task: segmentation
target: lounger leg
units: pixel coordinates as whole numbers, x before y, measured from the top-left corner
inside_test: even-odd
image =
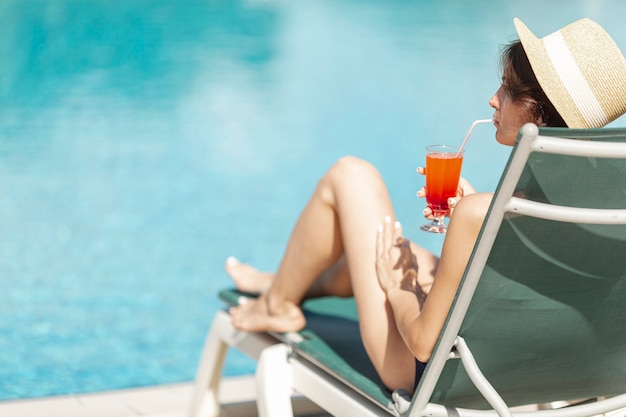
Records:
[[[230,319],[226,313],[222,312],[218,312],[213,321],[208,335],[206,339],[196,377],[194,392],[189,417],[218,417],[220,413],[220,406],[218,398],[219,384],[223,365],[228,347],[226,341],[227,335],[231,330]]]
[[[288,361],[288,347],[283,344],[278,344],[264,349],[260,356],[255,377],[256,388],[257,392],[257,405],[259,417],[273,417],[278,416],[293,417],[293,411],[291,399],[292,391],[292,376],[290,367]]]

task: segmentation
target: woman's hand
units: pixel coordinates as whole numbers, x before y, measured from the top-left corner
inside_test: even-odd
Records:
[[[407,239],[402,237],[402,228],[399,222],[391,223],[391,218],[387,215],[383,224],[379,225],[377,233],[376,246],[376,270],[380,286],[385,293],[389,296],[390,292],[396,290],[413,292],[419,304],[419,311],[422,310],[427,296],[421,287],[418,282],[418,269],[417,258],[411,249],[411,242]]]
[[[459,183],[457,191],[457,195],[448,199],[449,210],[446,214],[446,217],[450,217],[456,205],[461,198],[468,195],[477,193],[474,188],[465,178],[461,177]],[[430,220],[434,217],[432,211],[429,207],[426,207],[423,212],[425,217]],[[425,187],[422,187],[417,193],[418,198],[425,198],[426,194]],[[419,167],[415,170],[422,175],[426,175],[426,169],[423,167]]]
[[[379,284],[385,293],[393,289],[406,289],[413,290],[417,283],[417,270],[418,268],[416,256],[412,253],[410,243],[407,239],[402,237],[402,228],[399,222],[391,223],[391,218],[386,216],[382,225],[378,225],[376,245],[376,268]]]

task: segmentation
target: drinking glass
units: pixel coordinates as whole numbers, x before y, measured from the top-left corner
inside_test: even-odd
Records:
[[[431,145],[426,148],[426,184],[425,188],[427,205],[431,208],[434,217],[431,222],[421,226],[421,230],[433,233],[445,233],[447,230],[447,226],[444,220],[445,215],[449,208],[448,203],[448,198],[456,196],[459,182],[463,158],[463,151],[456,146],[444,145]]]

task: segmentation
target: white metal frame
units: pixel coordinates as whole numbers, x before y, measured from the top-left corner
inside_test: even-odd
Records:
[[[227,351],[229,347],[237,349],[254,359],[258,360],[265,349],[280,342],[266,333],[255,334],[238,331],[232,327],[230,315],[223,311],[218,311],[214,318],[209,332],[205,341],[196,377],[193,397],[189,413],[189,417],[218,417],[220,413],[220,407],[218,396],[222,370]]]
[[[273,336],[266,333],[245,333],[233,328],[229,314],[220,310],[213,320],[210,331],[206,339],[198,369],[189,417],[220,417],[220,407],[218,395],[222,369],[228,348],[232,347],[255,359],[258,363],[255,375],[255,385],[257,396],[257,409],[260,417],[293,417],[292,396],[297,392],[326,410],[332,415],[359,416],[378,416],[391,414],[355,392],[320,368],[305,359],[292,354],[291,344],[301,339],[297,333]],[[355,414],[355,409],[360,409],[359,414]]]

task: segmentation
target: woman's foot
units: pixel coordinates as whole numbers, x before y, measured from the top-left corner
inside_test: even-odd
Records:
[[[251,332],[260,332],[264,331],[281,332],[299,331],[305,326],[306,320],[301,309],[294,304],[286,302],[270,307],[270,302],[267,296],[262,295],[255,299],[243,299],[239,306],[233,307],[230,310],[233,326],[240,330]]]
[[[251,266],[240,262],[235,257],[230,257],[226,259],[225,268],[227,272],[233,280],[237,289],[244,292],[253,293],[265,293],[269,288],[274,277],[274,273],[262,272]]]

